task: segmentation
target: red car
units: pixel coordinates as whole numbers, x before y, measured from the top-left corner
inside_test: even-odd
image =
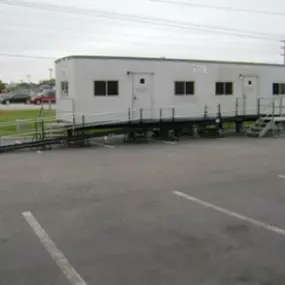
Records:
[[[36,96],[31,99],[31,103],[34,104],[51,103],[56,103],[56,95],[55,91],[45,90],[40,95]]]

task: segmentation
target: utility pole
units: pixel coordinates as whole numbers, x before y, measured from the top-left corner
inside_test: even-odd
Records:
[[[53,75],[53,69],[51,68],[49,68],[50,77],[50,81],[52,79]]]
[[[283,58],[283,63],[285,66],[285,40],[281,40],[282,45],[281,50],[282,48],[282,53],[281,54]]]

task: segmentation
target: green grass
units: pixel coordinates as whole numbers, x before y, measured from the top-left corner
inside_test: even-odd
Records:
[[[0,136],[17,136],[21,137],[24,134],[33,133],[35,129],[35,122],[36,118],[38,118],[40,113],[39,110],[13,110],[1,111],[0,109]],[[54,121],[55,117],[55,110],[44,110],[43,116],[46,121]],[[85,131],[85,133],[97,133],[114,132],[119,130],[115,128],[113,129],[107,129],[93,130]],[[21,126],[19,131],[17,131],[16,120],[26,120],[25,124]]]
[[[90,130],[84,131],[85,134],[100,133],[104,133],[108,132],[110,133],[119,131],[122,129],[116,128],[113,128],[109,129],[100,129]]]
[[[33,133],[35,125],[34,124],[34,120],[39,117],[41,111],[37,110],[0,110],[0,136],[19,135],[26,133]],[[51,121],[55,119],[55,110],[44,110],[43,116],[46,120]],[[103,129],[105,130],[93,130],[87,131],[87,133],[110,132],[114,131],[115,133],[119,129],[107,129],[109,130]],[[18,120],[27,120],[27,122],[21,127],[19,131],[17,131],[16,122]],[[235,127],[235,123],[223,123],[223,127],[226,129]],[[252,122],[244,122],[244,126],[247,127],[251,126]],[[207,126],[208,129],[215,128],[215,124]]]
[[[223,128],[226,129],[230,129],[235,128],[235,123],[223,123]],[[243,126],[245,127],[249,127],[254,123],[252,122],[243,122]]]
[[[35,119],[39,117],[40,113],[39,110],[0,110],[0,136],[5,136],[15,134],[17,134],[33,132],[34,128],[34,123]],[[49,119],[55,119],[55,111],[53,110],[45,110],[44,109],[43,116],[46,120]],[[21,126],[20,131],[17,132],[16,121],[19,120],[26,120],[27,122]]]

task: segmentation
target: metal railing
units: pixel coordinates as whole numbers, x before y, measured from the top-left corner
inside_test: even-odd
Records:
[[[243,98],[237,98],[226,104],[207,104],[199,107],[195,105],[191,106],[185,105],[184,106],[178,105],[168,106],[161,108],[151,108],[129,109],[118,112],[114,112],[98,113],[94,114],[90,113],[82,113],[66,112],[62,114],[58,113],[56,117],[43,117],[41,113],[39,117],[32,120],[19,120],[0,123],[0,142],[7,140],[26,139],[24,140],[42,139],[56,135],[67,131],[71,129],[74,130],[78,127],[86,126],[90,125],[99,126],[124,123],[145,122],[151,121],[156,122],[172,121],[186,119],[214,119],[219,118],[249,115],[264,116],[280,116],[285,115],[285,107],[284,96],[277,96],[279,97],[268,99],[264,98],[260,98],[255,101],[248,102],[244,111]]]

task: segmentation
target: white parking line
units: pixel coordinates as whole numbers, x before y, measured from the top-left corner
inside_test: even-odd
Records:
[[[285,179],[285,175],[279,175],[279,178],[284,179]]]
[[[72,285],[87,285],[85,282],[72,266],[48,235],[36,219],[31,212],[23,212],[22,215],[30,226],[34,232],[39,238],[42,243],[50,255],[54,260],[68,280],[69,280]]]
[[[200,205],[204,207],[209,208],[224,214],[247,222],[259,227],[276,233],[285,236],[285,230],[272,225],[268,224],[262,222],[246,216],[237,213],[221,207],[215,205],[186,194],[178,191],[174,191],[173,194],[186,199]]]

